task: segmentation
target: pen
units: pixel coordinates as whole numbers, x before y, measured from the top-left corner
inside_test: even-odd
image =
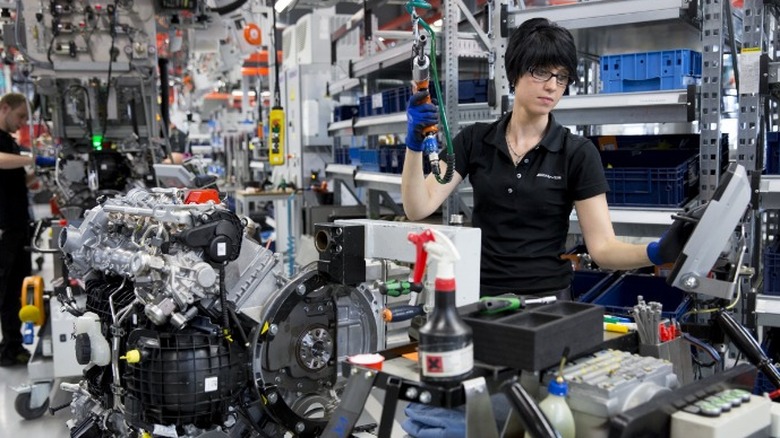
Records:
[[[603,322],[603,329],[606,331],[620,333],[628,333],[630,329],[626,326],[614,323]]]
[[[632,323],[633,321],[627,318],[618,317],[610,316],[604,316],[603,318],[603,322],[614,323]]]
[[[638,326],[634,323],[614,323],[604,322],[603,325],[605,331],[615,332],[620,333],[627,333],[630,331],[636,331]]]
[[[604,317],[604,321],[607,322],[629,322],[627,323],[633,322],[633,320],[629,318],[605,314]]]

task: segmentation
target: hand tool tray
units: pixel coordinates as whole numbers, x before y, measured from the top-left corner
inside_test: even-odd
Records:
[[[558,364],[567,346],[571,357],[590,351],[603,342],[603,307],[585,303],[559,301],[548,305],[531,306],[518,311],[489,315],[479,312],[476,303],[458,308],[459,312],[466,323],[473,329],[474,359],[485,363],[532,371],[542,370]]]

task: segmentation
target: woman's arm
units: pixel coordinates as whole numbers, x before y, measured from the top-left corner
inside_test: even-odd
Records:
[[[434,174],[429,174],[426,178],[423,174],[422,153],[407,149],[402,173],[401,194],[404,211],[409,219],[413,221],[424,219],[432,214],[447,198],[462,180],[461,175],[457,172],[453,172],[452,180],[446,184],[441,184],[436,180]],[[446,168],[445,161],[440,160],[441,174],[444,175]]]
[[[590,255],[599,266],[606,269],[621,270],[633,269],[652,265],[647,255],[647,244],[631,244],[620,241],[616,238],[610,216],[605,193],[583,200],[575,201],[575,207],[579,223]]]

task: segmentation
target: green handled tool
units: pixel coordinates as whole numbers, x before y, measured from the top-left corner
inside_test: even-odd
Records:
[[[378,286],[380,293],[393,297],[396,297],[414,292],[421,292],[423,288],[422,283],[411,282],[407,281],[390,280],[389,282],[379,284]]]
[[[557,298],[553,296],[537,298],[528,298],[517,296],[508,296],[487,297],[482,297],[478,303],[478,310],[484,314],[493,314],[517,310],[532,304],[542,304],[554,302]]]

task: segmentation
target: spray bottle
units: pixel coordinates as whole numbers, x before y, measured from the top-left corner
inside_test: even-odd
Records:
[[[473,370],[473,353],[472,330],[461,318],[457,311],[455,296],[456,287],[454,271],[454,263],[461,258],[453,243],[443,234],[435,230],[425,230],[434,234],[435,240],[424,243],[424,248],[430,256],[438,261],[437,271],[435,279],[435,305],[425,324],[419,330],[419,356],[422,382],[448,387],[459,385]]]

